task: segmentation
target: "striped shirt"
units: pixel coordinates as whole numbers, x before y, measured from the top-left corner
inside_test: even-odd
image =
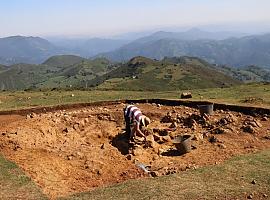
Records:
[[[126,105],[125,112],[125,116],[130,118],[130,119],[135,121],[136,123],[140,123],[142,116],[143,116],[142,113],[139,108],[133,105],[128,105],[127,107]]]

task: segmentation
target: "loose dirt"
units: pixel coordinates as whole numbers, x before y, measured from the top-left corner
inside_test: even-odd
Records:
[[[234,112],[218,110],[211,116],[206,115],[201,116],[198,110],[182,106],[173,107],[154,104],[137,104],[144,114],[150,117],[152,122],[146,130],[149,135],[146,143],[136,139],[137,143],[130,144],[124,132],[123,110],[124,104],[105,106],[93,106],[80,109],[73,109],[37,114],[33,113],[26,116],[14,115],[6,115],[0,116],[0,150],[7,158],[16,162],[43,190],[51,198],[69,195],[73,193],[87,191],[97,187],[122,182],[129,179],[134,179],[152,176],[158,176],[172,174],[180,171],[197,168],[202,166],[218,164],[235,155],[254,152],[270,147],[270,121],[269,116],[250,116]],[[176,149],[172,142],[178,135],[192,135],[192,149],[190,153],[181,155]]]

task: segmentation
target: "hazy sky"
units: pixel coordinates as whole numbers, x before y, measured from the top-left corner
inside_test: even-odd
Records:
[[[59,35],[76,35],[99,36],[113,35],[126,32],[148,30],[165,27],[176,27],[191,26],[195,27],[199,25],[241,23],[246,24],[251,23],[270,22],[270,0],[0,0],[0,37],[12,35],[32,35],[36,36]]]

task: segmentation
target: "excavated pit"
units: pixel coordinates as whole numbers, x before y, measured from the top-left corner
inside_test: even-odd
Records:
[[[136,138],[134,143],[130,143],[124,131],[123,109],[125,105],[121,103],[111,105],[100,105],[41,113],[37,114],[33,113],[23,116],[10,114],[0,115],[0,150],[9,159],[17,163],[44,191],[51,198],[68,195],[78,192],[87,191],[97,187],[122,182],[126,180],[154,176],[166,175],[207,165],[218,164],[235,155],[250,153],[270,147],[270,120],[267,114],[253,116],[231,111],[216,110],[212,116],[201,116],[198,109],[182,106],[165,106],[153,103],[141,103],[137,104],[144,114],[150,117],[152,122],[145,131],[149,135],[146,142]],[[190,153],[182,154],[177,151],[172,141],[180,135],[192,135],[191,145],[192,149]]]

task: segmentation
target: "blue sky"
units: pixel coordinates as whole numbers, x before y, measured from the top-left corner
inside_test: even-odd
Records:
[[[265,23],[270,22],[270,16],[269,12],[270,4],[270,0],[0,0],[0,37],[12,35],[23,35],[46,36],[50,35],[83,36],[105,36],[116,35],[121,33],[157,29],[165,29],[168,27],[192,27],[215,24],[247,24]]]

